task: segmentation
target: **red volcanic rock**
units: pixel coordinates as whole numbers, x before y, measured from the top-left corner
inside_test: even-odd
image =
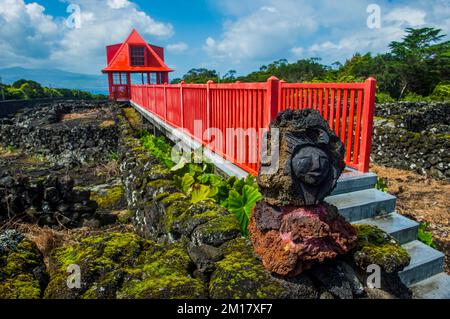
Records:
[[[346,253],[352,248],[357,237],[355,229],[338,214],[335,207],[325,204],[321,204],[313,206],[295,207],[285,206],[281,208],[271,206],[264,202],[260,202],[256,207],[249,224],[249,228],[255,251],[261,258],[266,269],[274,273],[284,276],[295,276],[308,269],[313,265]],[[266,215],[270,222],[264,221]],[[273,220],[280,220],[279,224]]]

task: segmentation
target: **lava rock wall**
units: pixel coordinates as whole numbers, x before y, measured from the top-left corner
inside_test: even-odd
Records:
[[[99,108],[111,108],[106,102],[86,101],[64,101],[62,102],[45,105],[38,109],[24,109],[8,117],[0,118],[0,146],[19,148],[35,153],[42,154],[54,162],[57,162],[65,166],[72,165],[94,161],[109,155],[117,149],[117,130],[115,125],[103,127],[97,123],[84,123],[80,121],[75,125],[70,125],[61,121],[61,117],[65,114],[76,113]]]
[[[374,122],[374,130],[371,157],[372,162],[386,166],[402,169],[412,170],[420,174],[444,180],[450,180],[450,103],[405,103],[394,103],[380,104],[376,106],[376,116]]]

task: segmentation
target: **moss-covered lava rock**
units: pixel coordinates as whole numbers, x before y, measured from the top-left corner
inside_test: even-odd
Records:
[[[393,273],[401,270],[408,265],[410,261],[410,257],[406,250],[392,237],[377,227],[370,225],[363,224],[359,225],[355,225],[358,238],[357,243],[357,247],[353,255],[354,262],[365,271],[368,265],[373,264],[379,265],[386,273]]]
[[[108,233],[96,236],[88,237],[77,244],[64,246],[55,250],[50,259],[50,281],[45,294],[45,298],[178,298],[200,298],[206,295],[204,285],[201,281],[190,276],[190,271],[193,267],[188,255],[179,245],[159,245],[152,241],[143,239],[132,233]],[[81,272],[81,288],[68,289],[66,282],[68,275],[67,270],[68,266],[74,264],[79,265]]]
[[[47,282],[47,276],[45,272],[45,267],[42,254],[37,248],[35,243],[25,238],[22,234],[15,230],[7,230],[0,234],[0,299],[35,299],[40,298]]]
[[[192,234],[192,239],[195,244],[205,244],[214,246],[218,246],[240,235],[240,226],[235,214],[228,214],[217,217],[211,220],[206,223],[196,227]]]
[[[122,185],[118,185],[110,186],[107,185],[103,188],[98,187],[97,189],[91,191],[90,199],[96,201],[100,209],[104,209],[115,208],[119,202],[124,198],[124,189]]]
[[[298,277],[296,282],[275,278],[264,268],[260,260],[254,255],[252,245],[250,241],[241,237],[230,241],[221,246],[224,257],[223,259],[215,263],[216,270],[212,273],[209,284],[209,294],[210,298],[237,299],[293,298],[310,299],[314,299],[318,297],[318,292],[313,283],[309,278],[303,275]]]

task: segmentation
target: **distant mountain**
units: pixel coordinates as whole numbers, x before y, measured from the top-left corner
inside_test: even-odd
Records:
[[[107,77],[101,74],[97,75],[82,74],[69,72],[56,69],[27,69],[20,67],[12,67],[10,68],[4,68],[0,69],[0,76],[4,84],[10,84],[17,80],[21,79],[32,80],[37,82],[44,86],[56,88],[78,89],[94,93],[100,93],[107,94],[108,90]]]

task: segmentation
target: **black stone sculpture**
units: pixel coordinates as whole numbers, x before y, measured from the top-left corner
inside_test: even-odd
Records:
[[[271,158],[267,163],[262,159],[258,183],[265,200],[268,204],[277,206],[290,205],[294,206],[315,205],[321,202],[335,187],[338,179],[345,166],[343,159],[345,151],[342,143],[339,138],[329,127],[318,111],[306,109],[307,110],[287,110],[278,114],[277,118],[270,124],[270,128],[278,128],[280,136],[278,166],[276,173],[268,174],[263,173],[265,166],[274,166],[277,158]],[[271,137],[269,132],[268,141],[269,147],[276,144],[271,143]],[[271,154],[270,148],[267,154]]]

